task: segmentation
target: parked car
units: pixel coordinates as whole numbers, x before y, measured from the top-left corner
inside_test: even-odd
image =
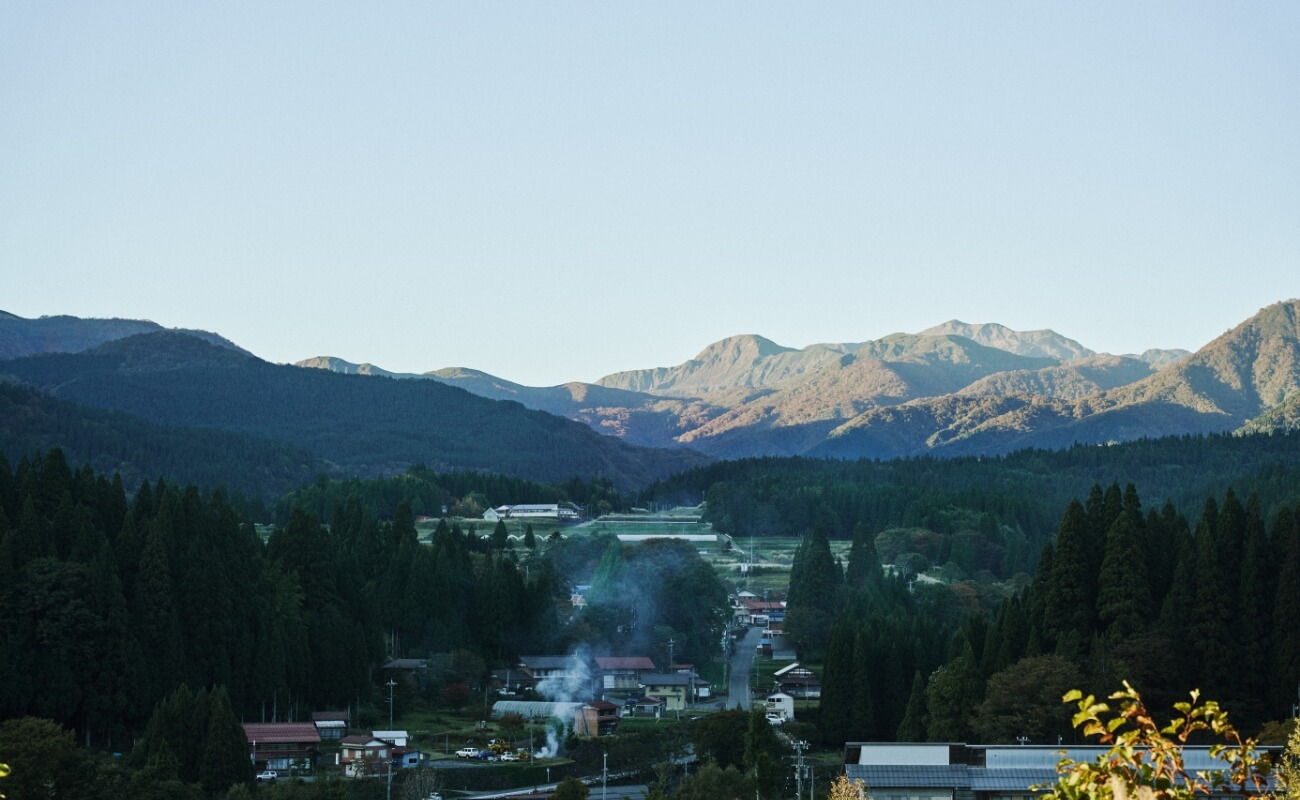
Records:
[[[271,770],[265,770],[258,773],[255,779],[260,782],[272,782],[278,779],[278,772]]]
[[[483,751],[476,747],[464,747],[455,752],[456,758],[477,759],[483,757]]]
[[[779,713],[773,712],[767,712],[765,716],[768,723],[775,725],[782,725],[784,721],[783,717]]]
[[[499,758],[504,762],[516,762],[520,760],[519,756],[514,752],[508,751],[501,754]]]

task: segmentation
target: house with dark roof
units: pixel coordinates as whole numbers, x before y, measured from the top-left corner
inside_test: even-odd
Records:
[[[248,744],[250,757],[258,771],[268,769],[293,774],[309,774],[314,771],[319,753],[321,738],[315,724],[311,722],[285,722],[281,723],[244,723],[243,727]]]
[[[641,686],[647,698],[653,697],[663,702],[665,710],[672,711],[682,710],[695,701],[700,687],[706,684],[693,673],[654,673],[642,675]]]
[[[582,683],[582,695],[589,696],[593,692],[592,681],[593,675],[590,663],[574,655],[553,656],[537,655],[525,655],[520,657],[519,668],[528,675],[528,682],[535,688],[538,683],[549,680],[571,683],[575,688]]]
[[[311,713],[311,720],[316,726],[322,740],[340,739],[347,735],[347,729],[349,718],[349,711],[319,711]]]
[[[602,688],[606,691],[624,691],[635,690],[640,687],[640,679],[643,674],[655,673],[655,666],[652,660],[644,656],[599,656],[594,659],[599,675]]]

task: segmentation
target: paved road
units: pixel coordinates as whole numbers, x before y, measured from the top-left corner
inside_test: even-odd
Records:
[[[750,674],[755,656],[755,650],[762,636],[763,628],[750,627],[737,642],[730,666],[731,674],[726,707],[734,709],[739,704],[741,708],[746,710],[751,709]]]

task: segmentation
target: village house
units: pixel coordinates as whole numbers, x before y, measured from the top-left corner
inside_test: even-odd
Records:
[[[599,656],[594,659],[599,673],[602,689],[606,691],[630,691],[639,689],[642,675],[655,673],[655,664],[646,656]]]
[[[787,694],[782,692],[778,692],[767,696],[765,700],[765,711],[770,714],[775,713],[784,721],[790,721],[794,719],[794,698]]]
[[[537,684],[550,680],[564,683],[579,695],[590,696],[596,694],[591,666],[583,659],[573,655],[550,656],[526,655],[520,657],[519,669],[527,675],[527,683],[535,689]]]
[[[311,720],[316,726],[321,739],[326,740],[342,739],[347,734],[347,727],[349,719],[349,711],[320,711],[311,713]]]
[[[282,771],[287,774],[310,774],[314,769],[318,755],[321,738],[315,724],[311,722],[281,722],[277,723],[244,723],[243,727],[249,749],[250,758],[258,771],[265,770]]]
[[[651,717],[661,718],[665,703],[657,697],[640,697],[642,698],[630,699],[624,703],[623,716]]]
[[[679,711],[686,708],[697,699],[697,692],[703,682],[692,673],[657,673],[642,675],[641,684],[647,698],[656,698],[664,704],[664,711]]]
[[[342,738],[340,742],[340,751],[337,757],[344,775],[348,777],[358,777],[369,775],[380,774],[391,757],[393,745],[374,736],[360,735],[351,735]]]
[[[820,698],[821,692],[821,682],[818,676],[811,670],[801,666],[797,661],[774,672],[780,691],[788,694],[795,698],[805,699]]]

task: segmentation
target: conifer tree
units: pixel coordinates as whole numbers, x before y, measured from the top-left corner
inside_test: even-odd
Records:
[[[928,717],[926,709],[926,690],[925,683],[920,671],[916,671],[914,676],[904,715],[895,735],[896,740],[902,742],[922,742],[927,740]]]
[[[1151,604],[1144,555],[1138,525],[1138,513],[1126,509],[1115,520],[1107,533],[1105,552],[1100,575],[1097,602],[1097,616],[1099,633],[1111,643],[1131,638],[1144,629]]]
[[[842,742],[849,739],[849,731],[852,720],[852,705],[854,694],[854,671],[853,667],[854,623],[845,615],[833,625],[829,636],[824,664],[821,700],[819,704],[819,730],[825,742],[830,743]]]
[[[854,526],[853,540],[848,557],[848,564],[845,573],[845,581],[848,586],[855,589],[879,584],[883,577],[878,554],[872,537],[867,526],[863,523],[859,523]]]
[[[1076,501],[1071,501],[1058,527],[1056,543],[1051,555],[1051,572],[1044,604],[1042,634],[1054,644],[1057,653],[1073,661],[1084,658],[1094,628],[1094,611],[1096,603],[1096,572],[1093,567],[1089,532],[1093,517],[1104,519],[1100,503],[1094,512],[1088,512]],[[1094,495],[1100,490],[1094,486]]]
[[[1273,526],[1273,539],[1278,545],[1277,560],[1280,564],[1273,608],[1273,630],[1286,635],[1279,635],[1273,645],[1272,658],[1273,700],[1278,706],[1297,701],[1292,692],[1300,685],[1300,636],[1295,635],[1300,629],[1300,504],[1293,510],[1284,506],[1276,515]]]

